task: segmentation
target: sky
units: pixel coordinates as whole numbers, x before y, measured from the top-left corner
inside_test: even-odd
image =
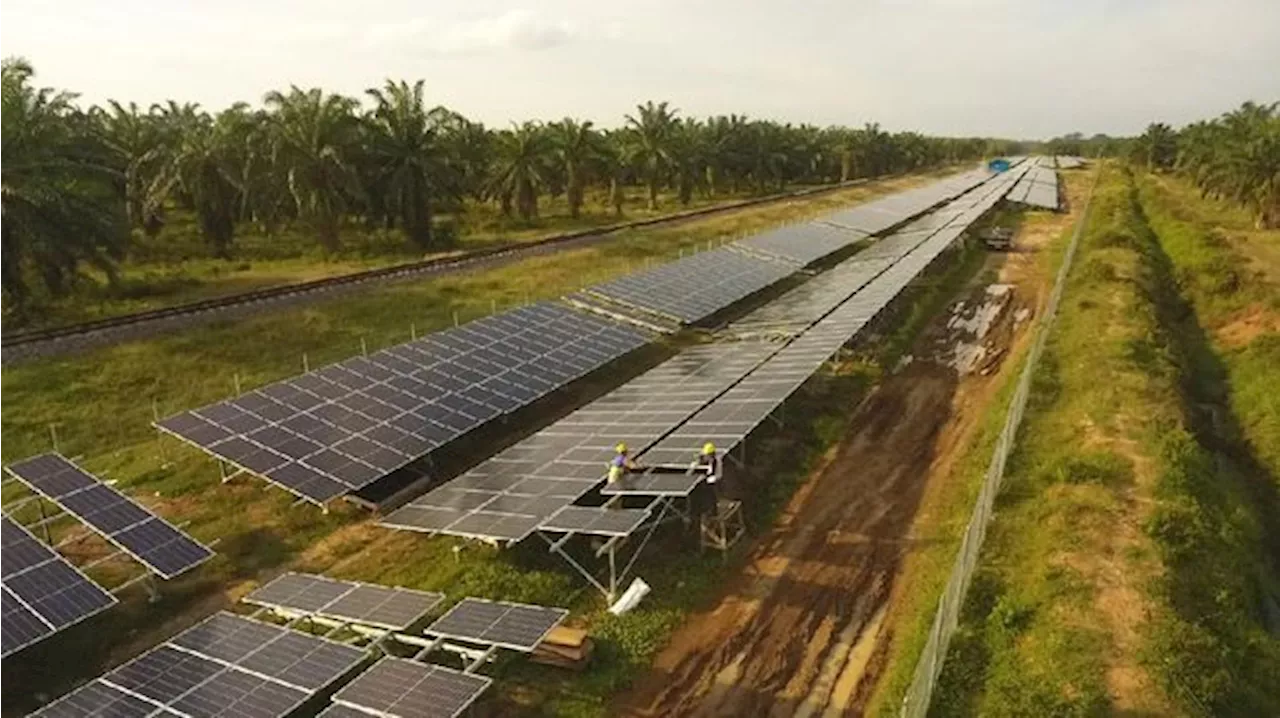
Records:
[[[239,100],[259,104],[264,93],[297,84],[357,96],[389,79],[425,80],[428,99],[496,127],[527,119],[583,118],[613,128],[643,100],[667,100],[685,116],[739,113],[755,118],[854,126],[878,121],[883,128],[943,135],[1045,139],[1070,132],[1134,134],[1155,119],[1177,125],[1218,115],[1246,101],[1280,102],[1280,0],[555,0],[5,0],[0,7],[0,54],[31,60],[39,84],[77,91],[84,103],[181,100],[215,111]]]

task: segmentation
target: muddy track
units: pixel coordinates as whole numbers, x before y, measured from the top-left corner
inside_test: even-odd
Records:
[[[881,614],[893,579],[910,541],[909,530],[935,458],[939,435],[949,419],[958,377],[953,368],[922,361],[891,377],[855,410],[851,432],[827,466],[797,493],[776,528],[756,549],[746,570],[715,609],[691,618],[655,662],[654,668],[618,706],[619,713],[636,716],[807,716],[857,714],[870,682],[859,680],[871,649],[859,641]]]

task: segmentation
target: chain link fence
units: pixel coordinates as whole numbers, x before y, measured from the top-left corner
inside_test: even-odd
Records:
[[[941,599],[925,646],[918,661],[911,684],[904,697],[901,713],[902,718],[925,718],[943,666],[949,642],[958,624],[959,616],[975,568],[1004,475],[1005,467],[1024,413],[1034,373],[1043,350],[1061,300],[1067,276],[1088,218],[1094,189],[1101,173],[1100,169],[1094,176],[1081,217],[1075,226],[1046,307],[1045,313],[1025,362],[972,515],[968,524],[952,571]]]

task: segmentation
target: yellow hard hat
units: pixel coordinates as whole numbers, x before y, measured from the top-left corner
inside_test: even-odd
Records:
[[[625,443],[619,442],[615,448],[618,453],[626,452],[628,448]]]
[[[713,443],[708,442],[703,445],[702,452],[704,455],[715,454],[716,448]]]

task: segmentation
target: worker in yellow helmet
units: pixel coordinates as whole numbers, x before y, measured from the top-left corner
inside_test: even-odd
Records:
[[[691,465],[691,469],[701,471],[707,475],[707,484],[715,484],[721,474],[721,459],[713,443],[708,442],[703,445],[701,452]]]
[[[713,443],[707,442],[703,446],[701,451],[689,467],[691,472],[697,471],[705,475],[705,481],[698,484],[690,494],[690,509],[695,516],[701,516],[713,512],[718,502],[718,493],[716,489],[716,484],[721,475],[722,465],[720,456]]]
[[[614,458],[610,461],[608,469],[608,481],[610,484],[615,483],[628,473],[640,469],[639,465],[634,462],[630,456],[627,445],[622,441],[615,446],[616,453]]]

